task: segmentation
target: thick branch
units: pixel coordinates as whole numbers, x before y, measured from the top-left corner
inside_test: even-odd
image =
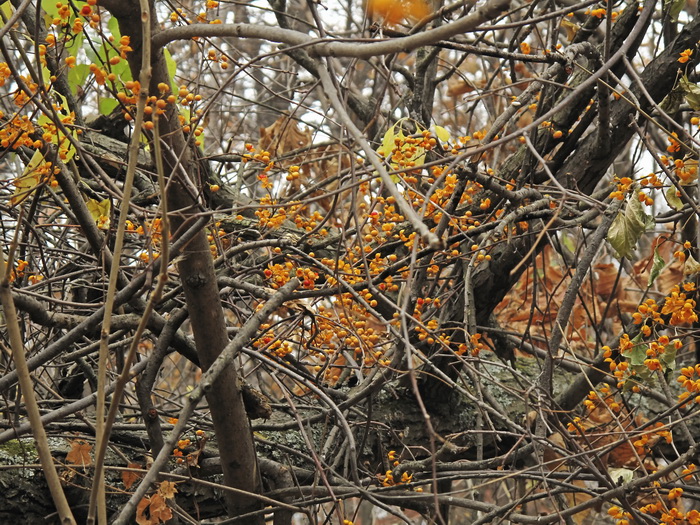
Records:
[[[350,57],[367,59],[377,56],[412,51],[421,47],[432,45],[457,35],[472,31],[480,25],[493,19],[509,8],[510,0],[491,0],[472,13],[451,23],[417,34],[401,38],[368,43],[329,41],[325,39],[316,39],[297,31],[260,25],[240,24],[193,24],[165,30],[153,37],[153,46],[162,47],[174,41],[196,37],[222,37],[259,38],[292,46],[304,47],[309,54],[317,56]],[[116,3],[112,1],[102,3],[106,6]]]

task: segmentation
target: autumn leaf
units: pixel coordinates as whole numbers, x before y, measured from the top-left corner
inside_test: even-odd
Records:
[[[417,21],[423,18],[429,14],[430,10],[427,4],[424,0],[369,0],[367,5],[368,13],[372,16],[379,18],[387,25],[395,25],[406,19]]]
[[[101,201],[98,201],[94,199],[89,199],[86,203],[88,210],[100,229],[108,229],[110,223],[109,216],[110,218],[111,202],[109,198]]]
[[[122,480],[124,487],[128,490],[133,486],[136,481],[142,477],[142,473],[126,470],[122,472]],[[127,468],[130,469],[139,469],[143,467],[138,463],[128,463]]]
[[[145,514],[147,509],[150,505],[150,497],[143,497],[137,505],[136,514],[136,523],[139,525],[152,525],[153,523],[149,517]]]
[[[696,184],[698,171],[698,159],[688,159],[683,162],[682,167],[676,169],[676,173],[679,178],[679,183],[683,186],[693,186]]]
[[[418,133],[422,133],[424,130],[418,123],[404,117],[398,121],[386,131],[383,137],[381,146],[376,150],[378,154],[382,156],[388,160],[393,170],[399,170],[409,163],[413,167],[421,166],[425,161],[426,151],[424,147],[414,144],[409,144],[401,126],[404,121],[414,122]],[[443,128],[438,126],[439,130],[436,129],[436,133],[449,140],[449,132]],[[398,153],[402,160],[401,162],[396,162],[394,152]],[[399,182],[399,176],[392,176],[393,182]]]
[[[43,178],[46,174],[48,165],[45,161],[44,156],[40,150],[36,150],[29,162],[26,166],[21,176],[15,179],[14,184],[15,189],[10,200],[11,205],[14,206],[20,203],[30,195],[42,181]]]
[[[149,511],[151,518],[151,523],[155,524],[164,523],[172,518],[172,510],[168,507],[164,498],[159,493],[155,493],[150,499]]]
[[[13,13],[12,4],[8,1],[7,1],[0,4],[0,8],[4,14],[6,18],[10,18],[10,17]]]
[[[457,97],[457,96],[472,92],[476,89],[475,86],[463,78],[451,77],[448,81],[448,85],[447,94],[451,97]]]
[[[87,466],[92,464],[91,454],[92,445],[82,440],[75,440],[71,442],[71,449],[67,455],[65,463],[74,465]]]
[[[700,263],[698,263],[691,254],[689,254],[684,264],[683,271],[684,276],[691,276],[700,273]]]
[[[638,199],[632,197],[624,210],[619,212],[612,224],[608,233],[607,240],[615,250],[620,257],[626,257],[630,255],[636,247],[638,241],[642,235],[653,222],[653,218],[647,215]]]
[[[566,37],[567,41],[572,42],[576,35],[579,29],[579,26],[565,18],[561,21],[561,27],[566,31]]]
[[[450,133],[444,127],[435,125],[437,126],[434,126],[434,130],[435,134],[440,141],[444,143],[450,141],[451,137]]]
[[[678,197],[677,190],[674,186],[670,186],[664,195],[668,204],[678,211],[682,210],[684,206],[682,200]]]
[[[175,495],[178,491],[175,483],[168,481],[162,481],[158,489],[158,493],[165,499],[173,499]]]
[[[173,516],[172,511],[167,505],[166,501],[160,494],[156,493],[150,497],[145,497],[138,503],[136,513],[136,523],[139,525],[157,525],[169,521]]]
[[[274,123],[267,127],[260,128],[260,139],[258,143],[258,150],[267,150],[276,158],[283,157],[289,153],[310,146],[312,142],[312,135],[309,129],[303,129],[299,127],[298,123],[287,116],[281,116]],[[286,159],[289,164],[300,164],[304,159],[303,157],[295,157],[290,159]]]

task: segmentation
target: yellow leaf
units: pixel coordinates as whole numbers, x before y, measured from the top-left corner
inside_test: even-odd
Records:
[[[569,42],[572,42],[576,34],[579,29],[578,25],[564,18],[561,23],[561,27],[566,31],[566,37]]]
[[[25,168],[22,175],[14,181],[15,190],[11,199],[11,205],[14,206],[20,203],[30,195],[42,181],[44,175],[46,174],[48,166],[41,151],[36,150],[30,161]]]
[[[158,489],[158,493],[165,499],[173,499],[175,495],[178,491],[175,483],[168,481],[162,481]]]
[[[13,7],[10,1],[6,1],[1,4],[0,3],[0,8],[5,16],[5,18],[10,18],[13,12]]]
[[[384,134],[381,147],[377,149],[377,153],[386,157],[390,155],[394,147],[394,137],[395,139],[394,131],[396,124],[387,130]]]
[[[444,143],[449,141],[451,137],[450,133],[443,127],[439,126],[434,126],[435,134],[440,141]]]
[[[684,161],[682,168],[677,168],[676,173],[680,179],[679,181],[682,186],[688,186],[695,185],[698,177],[698,160],[694,159],[689,159]]]
[[[111,202],[108,198],[100,202],[94,199],[89,199],[86,203],[88,209],[91,215],[100,228],[107,229],[109,228],[109,221],[111,206]]]

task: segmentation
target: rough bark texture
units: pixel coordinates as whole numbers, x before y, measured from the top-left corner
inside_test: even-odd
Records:
[[[12,440],[0,446],[0,463],[7,467],[14,464],[15,468],[5,468],[0,473],[0,523],[12,523],[18,520],[29,525],[59,523],[45,479],[37,463],[38,459],[32,440],[26,439]],[[187,512],[203,519],[221,516],[224,504],[222,492],[212,488],[194,484],[179,483],[179,494],[185,495],[178,502]],[[64,483],[64,491],[78,523],[85,523],[90,486],[91,467],[65,466],[59,468],[59,474]],[[122,486],[121,472],[108,467],[125,467],[123,459],[109,452],[106,459],[107,467],[106,480],[109,486]],[[51,437],[54,458],[63,464],[71,447],[69,439]],[[107,504],[109,514],[116,512],[128,499],[128,491],[108,491]],[[144,436],[133,432],[126,433],[118,432],[117,440],[136,445],[143,442]],[[135,453],[129,460],[141,464],[144,459]],[[130,447],[126,446],[123,450],[129,454]]]
[[[563,180],[569,173],[574,175],[579,188],[586,193],[590,194],[619,154],[623,145],[627,143],[635,132],[630,119],[641,117],[633,106],[627,101],[620,99],[613,104],[611,114],[610,144],[606,151],[601,151],[595,132],[589,135],[579,143],[576,150],[567,160],[559,171],[558,179]],[[700,19],[696,18],[693,22],[687,25],[657,59],[650,63],[640,74],[644,89],[658,105],[670,92],[677,80],[676,72],[679,68],[678,56],[685,49],[700,38]],[[635,81],[632,86],[632,90],[643,111],[648,112],[652,111],[652,104]]]
[[[228,339],[213,263],[205,231],[201,231],[189,244],[178,266],[201,366],[206,370],[216,358],[227,343]],[[216,434],[221,444],[221,456],[225,483],[229,486],[256,493],[260,491],[261,484],[251,432],[243,401],[237,371],[230,366],[215,384],[207,398]],[[158,121],[163,147],[163,160],[168,187],[167,199],[174,232],[199,211],[193,189],[199,187],[193,174],[197,173],[191,152],[178,121],[177,107],[170,105]],[[104,6],[117,18],[122,35],[130,35],[132,51],[128,56],[132,77],[138,78],[141,68],[142,33],[138,2],[132,0],[128,2],[103,2]],[[152,56],[152,75],[148,93],[157,94],[159,83],[172,84],[162,49],[154,49]],[[230,515],[234,516],[255,510],[259,507],[257,499],[228,494],[226,499]],[[151,3],[151,19],[152,31],[157,31],[158,25],[154,8]]]

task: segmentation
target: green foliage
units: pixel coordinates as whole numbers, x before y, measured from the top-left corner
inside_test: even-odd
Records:
[[[636,195],[629,199],[624,210],[620,211],[614,220],[608,233],[607,240],[614,249],[620,258],[631,255],[643,233],[654,224],[654,219],[645,213],[642,203],[637,199]]]
[[[664,194],[666,199],[667,203],[677,211],[682,210],[684,205],[681,199],[677,195],[677,191],[675,186],[671,185]]]
[[[88,64],[77,64],[68,70],[68,83],[72,93],[75,95],[77,94],[78,87],[82,86],[86,81],[90,73],[90,68]]]
[[[112,98],[101,98],[99,101],[99,111],[101,115],[108,115],[112,113],[112,112],[119,104],[117,100]]]
[[[171,82],[171,88],[173,93],[175,93],[179,90],[177,84],[175,80],[175,76],[177,72],[177,65],[171,54],[168,49],[164,49],[164,55],[166,62],[166,64]]]
[[[664,9],[668,14],[671,21],[676,22],[680,13],[682,12],[686,4],[686,0],[664,0]]]
[[[686,100],[693,110],[700,111],[700,86],[689,81],[687,75],[683,75],[679,81],[680,86],[684,94]]]
[[[625,382],[623,391],[628,392],[632,390],[635,385],[641,384],[645,384],[649,386],[656,384],[655,372],[645,363],[648,358],[647,351],[649,347],[645,342],[641,332],[630,341],[633,346],[629,351],[625,352],[625,356],[629,363],[632,376]],[[658,359],[661,365],[661,371],[664,373],[673,371],[676,367],[676,358],[677,350],[673,343],[669,343],[663,347],[663,352],[658,352]]]
[[[666,265],[665,261],[659,252],[658,248],[654,248],[653,262],[648,281],[647,286],[651,287],[654,282],[658,277],[663,269]]]

